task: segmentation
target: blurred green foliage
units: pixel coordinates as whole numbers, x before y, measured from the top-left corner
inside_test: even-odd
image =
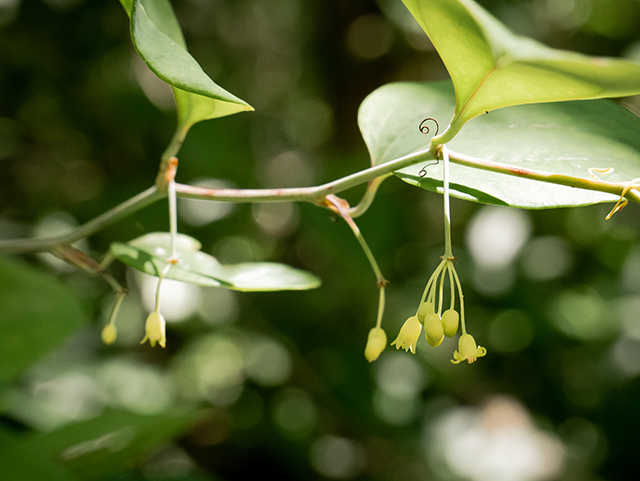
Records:
[[[222,262],[277,261],[308,270],[323,279],[322,288],[305,292],[243,293],[164,282],[163,312],[168,322],[167,350],[139,345],[156,283],[115,263],[110,270],[130,290],[118,318],[119,338],[113,347],[100,344],[100,331],[115,300],[109,286],[45,255],[3,260],[0,266],[1,385],[0,470],[11,479],[232,480],[268,474],[285,479],[507,479],[632,480],[636,467],[640,362],[640,221],[635,204],[605,222],[606,206],[532,212],[452,201],[453,240],[466,299],[467,319],[488,355],[472,366],[449,364],[454,342],[432,351],[422,338],[416,356],[387,349],[374,364],[365,362],[362,350],[378,306],[375,279],[347,226],[310,205],[226,205],[180,200],[180,231],[195,237]],[[391,80],[441,80],[447,75],[436,53],[398,0],[336,0],[186,0],[173,2],[191,53],[217,83],[251,104],[257,111],[202,123],[192,129],[180,154],[179,182],[251,187],[311,186],[364,168],[370,163],[356,124],[357,107],[368,93]],[[48,234],[88,220],[151,185],[176,122],[170,90],[153,76],[133,52],[125,13],[117,1],[48,0],[40,2],[13,0],[0,4],[0,237],[9,238]],[[415,307],[442,250],[442,198],[392,179],[383,185],[373,206],[358,223],[390,282],[384,326],[391,340]],[[553,46],[590,54],[637,57],[640,50],[640,5],[637,1],[576,0],[494,1],[481,2],[512,29]],[[168,228],[167,207],[163,201],[93,235],[80,247],[99,259],[111,244]],[[48,323],[34,322],[43,308],[51,315]],[[355,202],[363,189],[346,195]],[[12,343],[16,329],[25,337]],[[637,99],[624,102],[637,111]]]

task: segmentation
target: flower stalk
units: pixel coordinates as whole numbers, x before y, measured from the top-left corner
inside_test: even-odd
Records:
[[[370,330],[365,348],[365,358],[370,362],[376,360],[386,347],[387,341],[386,333],[381,327],[385,304],[385,288],[388,282],[384,277],[373,254],[356,223],[349,214],[349,209],[344,200],[339,198],[334,195],[327,195],[326,201],[345,221],[348,224],[364,252],[376,277],[376,281],[379,292],[378,312],[375,327]]]
[[[422,295],[416,314],[407,319],[402,327],[398,336],[392,344],[398,349],[403,348],[408,351],[414,352],[423,326],[427,341],[431,346],[436,347],[442,343],[445,337],[454,337],[460,325],[461,335],[459,342],[459,350],[454,353],[454,358],[451,362],[456,364],[466,359],[470,364],[487,353],[485,348],[477,346],[474,338],[467,333],[465,320],[464,299],[461,283],[454,265],[455,258],[453,254],[451,232],[449,190],[449,151],[446,146],[442,146],[441,153],[443,160],[443,195],[445,246],[444,253],[439,264],[428,280]],[[446,282],[450,292],[450,298],[446,310],[445,289]],[[456,294],[459,299],[460,307],[460,314],[456,310]]]

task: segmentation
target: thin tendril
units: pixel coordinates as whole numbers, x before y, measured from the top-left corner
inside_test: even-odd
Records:
[[[438,135],[439,131],[439,125],[437,121],[433,118],[425,118],[419,125],[419,129],[421,133],[426,135],[430,133],[430,128],[425,124],[430,121],[434,122],[436,126],[436,131],[434,136]],[[426,166],[427,167],[431,165],[436,165],[439,163],[439,159],[435,161],[427,164],[420,170],[418,175],[421,177],[425,177],[427,174]]]
[[[435,123],[436,127],[436,131],[434,135],[438,135],[439,131],[439,125],[437,121],[433,118],[425,118],[419,125],[419,129],[421,133],[426,135],[426,134],[430,133],[430,128],[426,125],[425,124],[426,122],[431,121]]]

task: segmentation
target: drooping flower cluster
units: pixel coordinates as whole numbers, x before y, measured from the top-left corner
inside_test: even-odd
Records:
[[[398,349],[402,348],[415,354],[415,351],[420,334],[423,327],[427,341],[431,346],[436,347],[440,345],[445,337],[455,337],[460,324],[462,333],[458,345],[458,350],[454,352],[454,358],[451,362],[455,364],[465,360],[470,364],[486,354],[486,348],[476,345],[475,339],[466,330],[462,289],[458,276],[453,263],[455,259],[453,256],[443,256],[442,260],[428,281],[416,314],[408,318],[402,327],[398,336],[392,343]],[[450,303],[446,307],[444,297],[445,283],[447,279],[450,292]],[[460,300],[460,314],[455,310],[456,291]]]

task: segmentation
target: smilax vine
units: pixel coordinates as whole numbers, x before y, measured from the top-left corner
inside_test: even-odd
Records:
[[[440,263],[428,280],[415,314],[407,319],[391,346],[415,353],[423,328],[428,345],[439,346],[444,338],[461,333],[451,363],[474,362],[488,353],[467,330],[463,291],[456,269],[451,240],[449,196],[486,204],[536,209],[580,206],[604,202],[618,202],[612,213],[627,201],[640,202],[637,183],[640,173],[640,119],[623,108],[602,99],[640,94],[640,65],[625,60],[596,58],[549,48],[531,39],[515,35],[472,0],[402,0],[438,52],[452,80],[431,83],[405,82],[388,84],[371,93],[360,106],[358,124],[370,154],[371,166],[326,184],[310,187],[270,189],[214,189],[176,183],[179,151],[191,127],[201,121],[254,110],[251,106],[212,81],[189,53],[179,24],[168,0],[120,0],[129,21],[133,45],[150,70],[172,88],[177,110],[176,130],[160,160],[159,174],[151,187],[63,236],[0,241],[0,252],[26,253],[49,251],[91,274],[100,275],[113,287],[117,297],[109,320],[102,332],[102,340],[109,345],[117,338],[116,319],[125,291],[106,269],[115,260],[158,278],[155,307],[146,320],[144,341],[166,347],[165,321],[160,308],[160,285],[164,279],[242,291],[302,290],[315,288],[321,283],[315,275],[277,263],[246,263],[226,266],[202,251],[200,241],[178,232],[176,198],[237,202],[308,202],[343,218],[357,239],[375,275],[379,294],[378,315],[366,341],[365,356],[371,362],[379,357],[389,342],[382,326],[387,282],[354,219],[366,213],[383,181],[393,175],[413,186],[443,194],[445,231],[444,250]],[[100,264],[71,244],[166,197],[169,209],[169,232],[149,233],[125,243],[114,242]],[[367,190],[359,204],[352,206],[339,196],[342,191],[367,183]],[[564,143],[571,146],[571,159],[553,147]],[[427,119],[445,127],[432,133],[424,124]],[[606,181],[594,173],[608,174]]]

